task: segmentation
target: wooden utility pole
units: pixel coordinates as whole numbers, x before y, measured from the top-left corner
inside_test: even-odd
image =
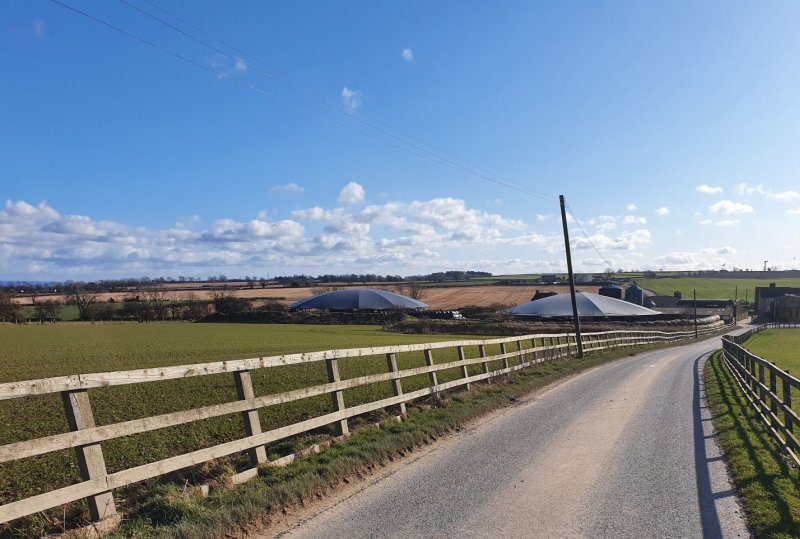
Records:
[[[576,299],[575,284],[574,276],[572,267],[570,246],[567,222],[564,195],[559,195],[561,213],[566,255],[572,307],[576,338],[577,352],[577,358],[583,358],[583,347]]]
[[[697,313],[696,294],[696,290],[693,290],[693,295],[694,317],[694,321],[695,337],[697,340],[698,336],[698,326]]]

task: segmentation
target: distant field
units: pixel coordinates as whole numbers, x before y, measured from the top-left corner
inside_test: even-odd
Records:
[[[761,332],[747,341],[745,347],[757,356],[774,363],[782,369],[788,370],[796,376],[800,375],[800,329],[774,329]]]
[[[155,324],[112,323],[14,326],[0,323],[0,382],[83,373],[186,364],[329,349],[404,344],[469,338],[462,336],[403,335],[385,332],[374,326],[343,326],[161,323]],[[98,425],[236,400],[232,375],[226,374],[89,390]],[[242,421],[237,414],[106,442],[103,447],[109,469],[114,471],[241,437]],[[0,464],[0,503],[77,481],[78,474],[73,451],[62,451],[13,463]],[[1,444],[68,431],[59,395],[23,399],[0,401]],[[277,393],[327,382],[324,362],[254,371],[253,378],[256,396]],[[327,395],[261,410],[260,415],[263,426],[268,429],[331,411],[330,399]],[[386,371],[385,357],[340,359],[340,368],[343,379]],[[345,401],[351,404],[391,396],[391,386],[387,383],[345,391]],[[401,368],[425,365],[421,354],[400,354],[397,359]],[[428,386],[426,376],[403,379],[404,388],[408,391]],[[441,371],[441,381],[456,378],[458,372]],[[435,356],[437,363],[457,359],[444,353]],[[468,350],[468,357],[477,357],[477,350]],[[270,451],[278,452],[279,444]]]
[[[765,287],[774,282],[778,286],[800,287],[800,279],[728,279],[706,278],[686,278],[638,279],[637,284],[642,287],[652,291],[658,295],[671,295],[676,291],[681,291],[684,299],[691,299],[692,291],[696,290],[698,299],[735,299],[736,286],[738,289],[738,299],[753,301],[755,296],[755,287]]]

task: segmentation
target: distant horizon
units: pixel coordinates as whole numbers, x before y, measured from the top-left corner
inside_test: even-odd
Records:
[[[128,280],[137,281],[146,280],[159,282],[180,283],[240,283],[248,281],[247,276],[225,276],[225,280],[219,280],[217,276],[196,277],[192,276],[165,276],[133,276],[113,278],[83,279],[62,279],[40,280],[8,279],[0,280],[0,286],[27,285],[61,284],[69,282],[82,283],[92,283],[110,281],[124,281]],[[635,270],[614,272],[614,276],[625,277],[632,274],[654,273],[657,278],[663,273],[686,274],[729,274],[733,273],[756,274],[764,274],[753,278],[766,280],[770,277],[780,278],[784,274],[800,277],[800,269],[774,270],[753,269],[719,270],[708,269],[706,270],[665,271]],[[303,276],[311,278],[319,278],[326,274],[292,274],[288,275],[258,276],[250,276],[250,280],[258,282],[262,278],[269,282],[277,280]],[[567,272],[531,272],[527,273],[493,274],[483,279],[510,277],[517,277],[549,275],[566,276]],[[382,277],[399,277],[405,279],[410,277],[427,276],[431,274],[417,275],[412,275],[373,274]],[[606,275],[606,272],[576,272],[575,275]],[[439,273],[447,271],[471,271],[479,272],[483,270],[443,270]],[[351,273],[358,277],[369,275],[364,273]],[[347,274],[332,274],[336,276],[343,276]],[[482,279],[474,277],[468,280]],[[390,280],[385,283],[391,284]]]

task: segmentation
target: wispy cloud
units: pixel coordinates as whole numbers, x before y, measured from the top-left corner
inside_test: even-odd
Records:
[[[635,203],[631,203],[627,205],[626,208],[629,211],[635,211],[637,210],[637,206]]]
[[[239,58],[238,57],[234,64],[234,70],[238,73],[243,73],[247,72],[248,68],[248,66],[243,59]]]
[[[299,193],[304,191],[304,188],[298,184],[294,182],[290,182],[282,185],[276,185],[272,186],[271,190],[272,192],[293,193]]]
[[[800,200],[800,191],[793,190],[789,190],[777,192],[766,188],[762,185],[752,186],[746,183],[742,182],[735,187],[735,192],[740,195],[743,195],[756,193],[766,197],[766,198],[783,202],[791,202],[796,200]]]
[[[668,207],[664,206],[656,209],[655,211],[657,215],[662,216],[669,215],[670,211]]]
[[[787,210],[786,213],[792,215],[800,215],[800,205],[799,207],[792,209]]]
[[[705,184],[701,184],[695,188],[695,191],[706,194],[720,194],[723,192],[723,188],[718,186],[710,186]]]
[[[715,214],[720,213],[726,215],[733,215],[754,213],[754,209],[751,205],[727,200],[722,200],[708,207],[709,212]]]
[[[34,36],[38,39],[44,39],[46,36],[46,21],[36,19],[31,23]]]
[[[353,109],[359,109],[362,104],[362,95],[360,91],[356,90],[352,90],[345,86],[341,93],[342,100],[345,105]]]
[[[408,62],[413,62],[414,58],[413,52],[411,48],[404,48],[402,51],[401,56],[404,60]]]

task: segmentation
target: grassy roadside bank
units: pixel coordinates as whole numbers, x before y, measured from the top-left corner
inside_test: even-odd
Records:
[[[541,364],[490,384],[476,384],[473,391],[450,394],[445,406],[431,408],[425,404],[409,406],[408,422],[391,423],[382,428],[366,427],[357,430],[352,437],[320,454],[303,459],[286,468],[265,468],[258,478],[238,487],[215,489],[206,499],[190,491],[184,492],[181,484],[161,485],[157,494],[122,526],[114,537],[155,537],[208,538],[224,536],[239,536],[266,523],[288,506],[302,504],[321,496],[349,478],[362,476],[383,463],[434,441],[439,437],[460,429],[470,421],[493,410],[512,404],[522,396],[565,377],[620,358],[666,346],[648,346],[633,350],[619,350],[590,355],[583,359]]]
[[[704,377],[709,409],[712,415],[717,437],[737,492],[743,505],[751,532],[757,537],[787,538],[800,536],[800,471],[790,465],[746,401],[723,362],[720,352],[716,352],[706,363]]]

